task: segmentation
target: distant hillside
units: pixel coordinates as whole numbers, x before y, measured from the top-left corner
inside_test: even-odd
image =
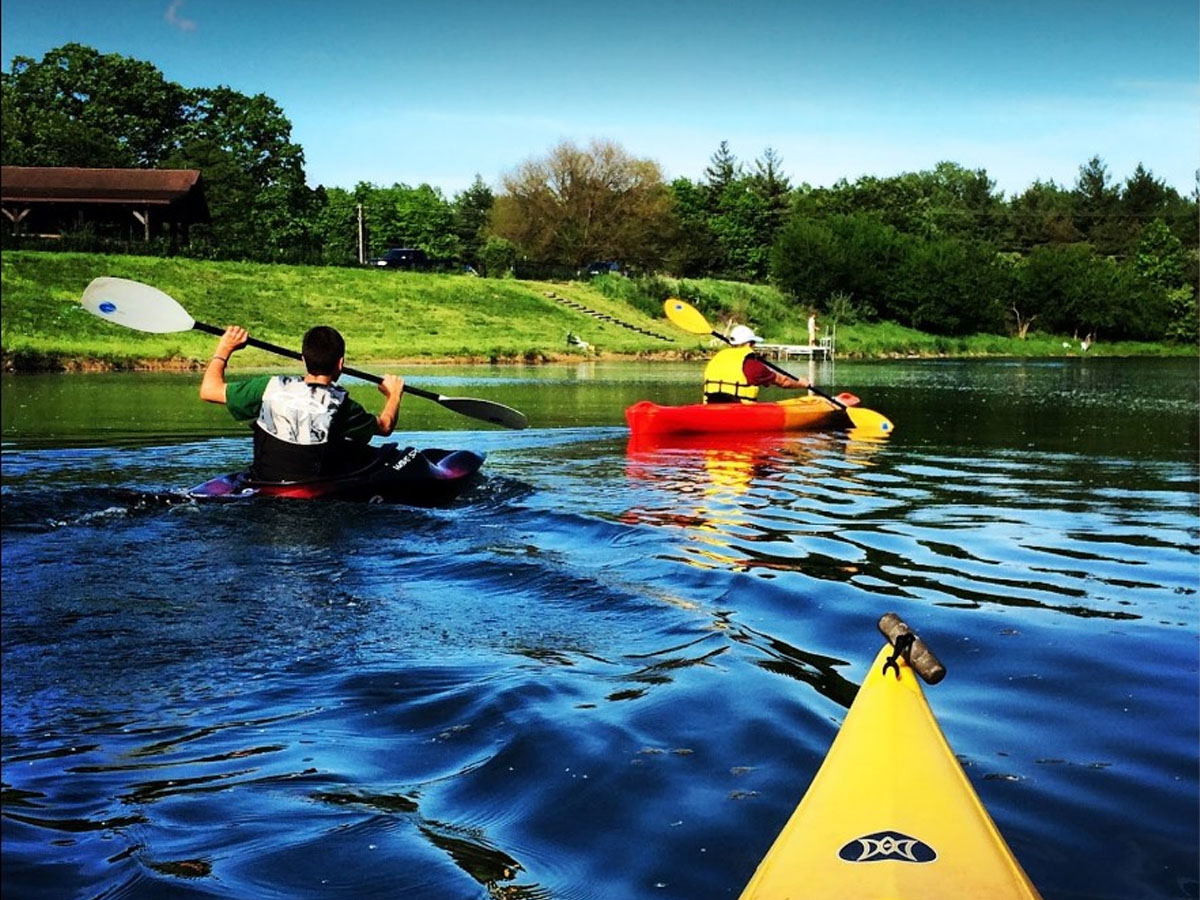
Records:
[[[124,368],[150,364],[185,366],[207,359],[214,339],[199,332],[157,335],[116,327],[88,314],[77,301],[91,279],[107,274],[149,283],[175,298],[198,321],[215,325],[242,324],[257,338],[296,348],[305,330],[313,324],[331,324],[346,335],[350,356],[357,361],[464,359],[483,361],[538,361],[600,354],[641,355],[690,353],[704,342],[580,282],[546,283],[384,270],[293,266],[68,253],[6,252],[3,256],[3,302],[0,337],[6,368],[58,368],[83,363]],[[272,365],[278,358],[250,349],[243,358],[247,365]],[[569,333],[589,346],[567,341]]]

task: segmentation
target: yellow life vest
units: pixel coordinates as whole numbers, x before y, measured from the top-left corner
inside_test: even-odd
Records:
[[[705,369],[703,391],[704,395],[723,393],[732,395],[743,400],[754,400],[759,392],[759,387],[749,383],[743,372],[744,359],[753,352],[753,348],[748,346],[726,348],[720,351],[710,360]]]

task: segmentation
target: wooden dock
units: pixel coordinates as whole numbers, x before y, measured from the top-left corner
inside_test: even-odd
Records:
[[[832,360],[835,354],[834,343],[834,336],[830,334],[820,338],[816,343],[804,344],[788,344],[760,343],[755,345],[756,350],[764,355],[778,360],[801,359],[824,360]]]

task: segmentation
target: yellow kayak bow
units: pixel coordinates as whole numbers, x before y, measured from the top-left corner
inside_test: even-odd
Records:
[[[913,670],[933,663],[932,682],[944,672],[920,642],[910,645],[908,628],[891,613],[879,622],[881,630],[896,635],[900,651],[886,644],[876,658],[812,784],[740,897],[744,900],[980,900],[1039,897],[979,799],[943,735]]]

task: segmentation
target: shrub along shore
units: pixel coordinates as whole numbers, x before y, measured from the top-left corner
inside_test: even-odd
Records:
[[[651,278],[651,291],[616,274],[585,282],[542,282],[372,269],[296,266],[98,254],[13,251],[3,253],[0,346],[4,371],[66,371],[200,368],[209,355],[215,338],[197,331],[168,334],[141,333],[103,322],[78,305],[84,288],[96,276],[118,276],[151,284],[176,299],[196,321],[217,325],[241,324],[259,339],[298,349],[303,332],[313,324],[331,324],[346,336],[351,365],[453,361],[535,363],[592,358],[691,359],[712,352],[712,340],[684,333],[662,317],[661,291],[697,304],[717,329],[738,322],[749,323],[771,343],[807,344],[809,307],[797,306],[771,287],[713,280],[683,281]],[[950,338],[929,335],[893,323],[829,322],[818,311],[818,334],[834,331],[838,358],[879,358],[925,356],[1007,356],[1011,357],[1197,355],[1197,345],[1122,342],[1108,344],[1101,334],[1083,351],[1080,336],[1031,333],[1024,339],[993,335]],[[265,352],[247,348],[241,361],[246,366],[276,366],[281,359]]]

